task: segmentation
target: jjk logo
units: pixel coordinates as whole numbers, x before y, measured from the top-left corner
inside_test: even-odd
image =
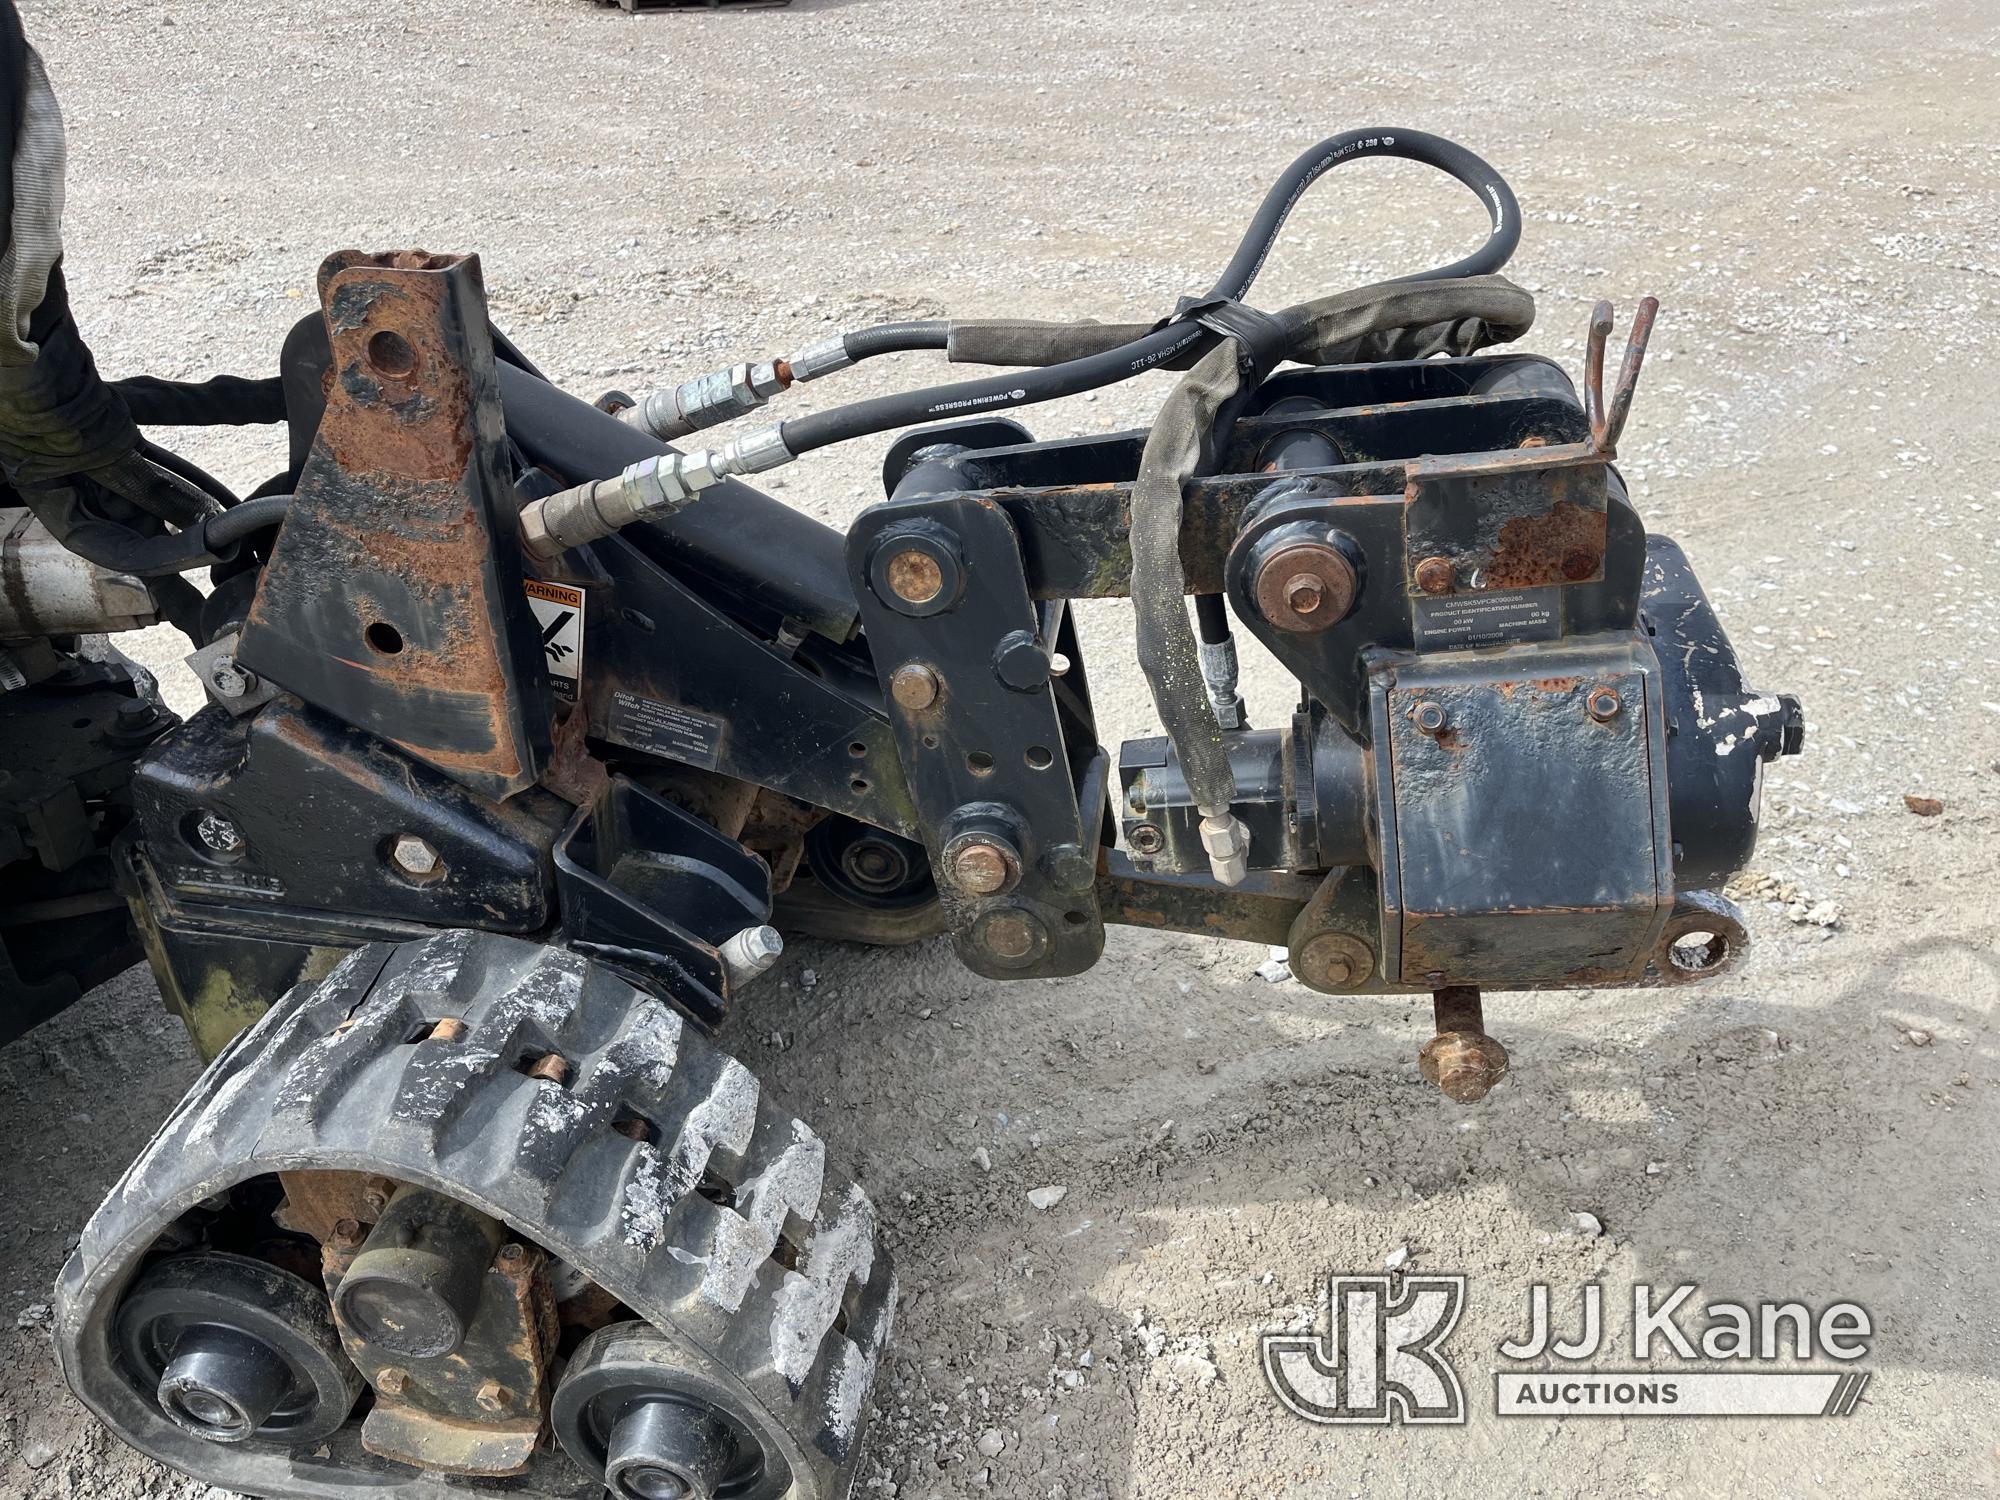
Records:
[[[1275,1394],[1290,1410],[1310,1421],[1329,1424],[1465,1423],[1465,1399],[1457,1374],[1439,1351],[1463,1312],[1467,1286],[1464,1275],[1415,1276],[1353,1275],[1328,1278],[1328,1328],[1324,1334],[1265,1334],[1261,1340],[1264,1371]]]

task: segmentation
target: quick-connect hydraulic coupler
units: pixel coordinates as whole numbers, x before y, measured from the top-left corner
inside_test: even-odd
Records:
[[[635,521],[660,519],[684,508],[703,491],[732,476],[775,468],[794,459],[776,424],[727,442],[721,449],[666,454],[629,465],[616,477],[582,484],[528,504],[519,512],[522,547],[535,559],[549,561],[570,549],[611,534]]]

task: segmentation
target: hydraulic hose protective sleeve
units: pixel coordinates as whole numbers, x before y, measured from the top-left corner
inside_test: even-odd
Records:
[[[1156,415],[1133,489],[1130,532],[1137,654],[1165,732],[1175,748],[1194,801],[1204,813],[1227,812],[1235,797],[1235,783],[1222,730],[1208,698],[1185,602],[1185,577],[1180,554],[1183,483],[1212,464],[1208,444],[1218,412],[1244,387],[1239,342],[1232,338],[1219,341],[1176,385]]]
[[[1226,813],[1236,794],[1224,736],[1205,688],[1196,642],[1185,607],[1186,582],[1180,551],[1184,485],[1213,466],[1217,420],[1237,397],[1266,372],[1244,368],[1242,343],[1226,337],[1205,353],[1164,402],[1148,437],[1132,493],[1132,588],[1139,662],[1196,804],[1204,813]],[[1310,363],[1417,358],[1440,352],[1462,355],[1524,335],[1534,320],[1533,297],[1498,275],[1463,280],[1390,283],[1326,297],[1278,315],[1287,330],[1287,356]]]

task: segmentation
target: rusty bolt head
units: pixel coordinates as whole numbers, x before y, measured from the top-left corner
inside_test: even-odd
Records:
[[[526,1251],[522,1245],[516,1242],[508,1242],[501,1247],[498,1253],[498,1260],[504,1264],[517,1264],[525,1258]]]
[[[1418,587],[1422,592],[1430,594],[1442,594],[1452,592],[1456,583],[1456,568],[1447,558],[1433,556],[1419,561],[1415,571],[1415,579]]]
[[[1324,991],[1346,990],[1364,982],[1374,969],[1376,955],[1367,943],[1351,934],[1336,932],[1322,932],[1311,937],[1297,950],[1292,966],[1298,977],[1311,988]]]
[[[512,1392],[505,1386],[494,1380],[489,1379],[480,1386],[475,1396],[475,1401],[481,1409],[490,1413],[496,1413],[505,1409],[512,1401]]]
[[[1600,687],[1592,689],[1587,698],[1588,713],[1597,722],[1608,722],[1620,713],[1622,706],[1620,697],[1616,691],[1608,687]]]
[[[408,1376],[405,1370],[394,1366],[381,1369],[377,1374],[374,1387],[383,1395],[393,1397],[400,1396],[406,1388]]]
[[[943,572],[937,560],[918,548],[906,548],[891,556],[884,573],[893,592],[904,601],[913,604],[926,604],[937,598],[944,586]]]
[[[1421,1074],[1459,1105],[1477,1102],[1506,1074],[1510,1063],[1505,1049],[1496,1039],[1482,1032],[1448,1031],[1434,1036],[1420,1051],[1419,1061]]]
[[[397,834],[392,846],[392,858],[397,868],[406,875],[416,879],[426,879],[440,872],[441,862],[437,850],[420,836],[409,833]]]
[[[466,1034],[469,1028],[461,1018],[447,1017],[433,1024],[428,1039],[443,1042],[455,1042],[461,1040]]]
[[[940,681],[934,669],[926,664],[912,662],[898,667],[891,676],[890,684],[892,697],[899,706],[911,712],[929,709],[939,697]]]
[[[361,1225],[355,1218],[343,1217],[333,1224],[330,1243],[337,1249],[349,1249],[359,1246],[363,1240]]]
[[[376,1178],[364,1189],[363,1202],[368,1212],[378,1218],[385,1211],[396,1184],[385,1178]]]
[[[1326,540],[1293,540],[1275,548],[1259,562],[1252,591],[1260,614],[1280,629],[1296,632],[1320,631],[1340,621],[1352,607],[1357,585],[1353,566],[1339,548]]]
[[[973,834],[954,841],[945,853],[948,877],[956,887],[972,895],[989,896],[1002,893],[1018,881],[1020,874],[1019,854],[997,837]]]
[[[1448,717],[1443,707],[1435,701],[1425,700],[1416,704],[1411,711],[1411,718],[1418,731],[1432,738],[1442,734],[1448,722]]]
[[[988,953],[1008,963],[1019,963],[1032,960],[1044,950],[1047,944],[1047,930],[1034,914],[1025,910],[1009,908],[991,912],[981,919],[975,930],[979,942]]]
[[[1165,847],[1165,838],[1161,829],[1152,823],[1139,823],[1132,826],[1127,833],[1128,843],[1135,853],[1146,856],[1159,854]]]

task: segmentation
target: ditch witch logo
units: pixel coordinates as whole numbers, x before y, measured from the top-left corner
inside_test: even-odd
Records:
[[[1853,1302],[1836,1302],[1817,1314],[1799,1302],[1693,1305],[1695,1287],[1683,1284],[1664,1296],[1648,1285],[1633,1287],[1629,1357],[1642,1367],[1656,1355],[1737,1362],[1734,1369],[1602,1368],[1586,1365],[1604,1349],[1603,1287],[1591,1282],[1582,1287],[1576,1337],[1562,1339],[1553,1327],[1549,1286],[1530,1286],[1527,1333],[1499,1345],[1503,1358],[1542,1366],[1495,1372],[1496,1412],[1502,1416],[1822,1416],[1851,1414],[1870,1378],[1868,1372],[1743,1368],[1784,1358],[1852,1361],[1865,1357],[1872,1328],[1868,1313]],[[1442,1350],[1466,1306],[1467,1278],[1461,1275],[1336,1275],[1328,1279],[1326,1333],[1268,1333],[1261,1338],[1264,1372],[1279,1401],[1308,1421],[1330,1424],[1462,1424],[1468,1419],[1463,1387]]]

